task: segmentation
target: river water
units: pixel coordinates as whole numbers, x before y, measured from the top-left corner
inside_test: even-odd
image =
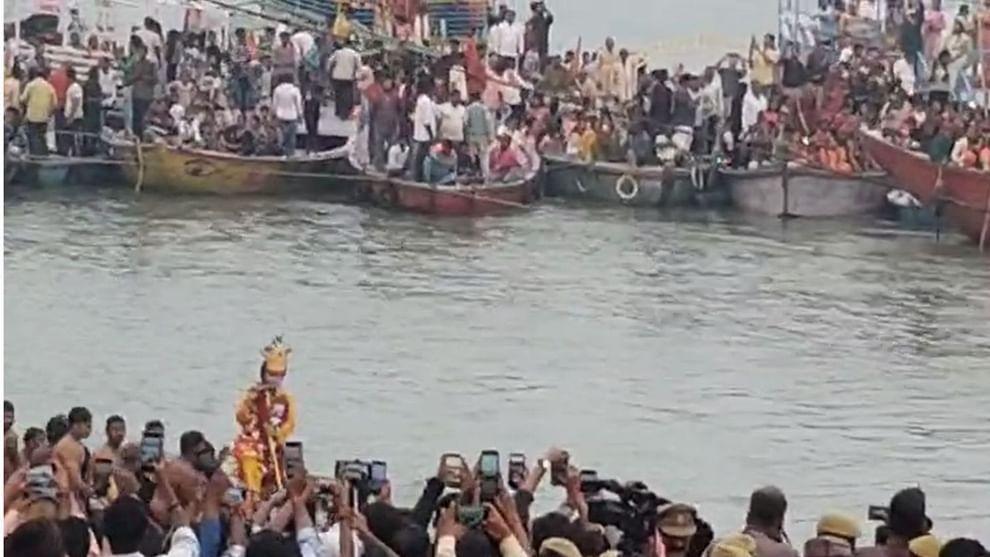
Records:
[[[295,349],[288,386],[298,397],[308,465],[318,471],[331,471],[334,458],[386,458],[401,500],[411,500],[444,451],[524,450],[532,457],[555,442],[572,450],[577,463],[623,479],[643,479],[667,496],[696,503],[721,532],[740,525],[750,489],[774,481],[791,496],[791,535],[803,540],[819,512],[838,507],[864,516],[867,504],[884,504],[895,489],[918,482],[930,493],[931,511],[941,534],[989,534],[990,464],[990,264],[954,235],[936,245],[928,234],[907,234],[875,222],[780,222],[704,212],[662,214],[545,203],[528,212],[473,221],[431,219],[308,200],[185,198],[83,190],[7,194],[5,213],[5,395],[18,405],[18,430],[77,404],[89,405],[99,421],[115,411],[127,416],[134,439],[143,421],[163,417],[172,443],[185,429],[202,429],[221,444],[233,436],[233,408],[239,392],[256,377],[259,348],[280,332]]]

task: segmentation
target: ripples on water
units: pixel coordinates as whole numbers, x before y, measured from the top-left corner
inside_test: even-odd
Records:
[[[864,515],[867,504],[885,503],[896,488],[919,482],[928,492],[939,533],[988,535],[990,418],[990,265],[956,237],[936,246],[927,235],[902,234],[877,223],[779,222],[705,213],[673,215],[545,204],[530,212],[476,221],[436,220],[303,200],[163,198],[147,194],[46,192],[6,198],[6,395],[17,403],[20,428],[85,402],[101,417],[120,410],[130,421],[133,437],[145,419],[165,417],[173,440],[182,429],[199,428],[222,440],[232,435],[235,396],[256,376],[258,347],[281,331],[296,350],[288,385],[301,402],[301,431],[311,469],[329,470],[334,458],[387,458],[403,499],[412,499],[442,451],[526,450],[532,457],[554,442],[573,449],[583,465],[625,479],[642,478],[666,495],[696,503],[721,531],[741,525],[747,493],[756,485],[776,481],[792,498],[792,535],[802,540],[821,511],[836,507]]]

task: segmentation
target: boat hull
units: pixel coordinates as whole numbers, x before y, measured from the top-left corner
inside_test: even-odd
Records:
[[[223,195],[244,194],[269,194],[311,190],[333,193],[345,198],[349,197],[354,183],[348,180],[335,180],[332,176],[356,174],[344,154],[324,153],[308,157],[291,158],[277,157],[244,157],[226,153],[184,149],[158,144],[143,146],[140,162],[133,145],[121,149],[132,163],[122,167],[126,181],[146,189],[180,193],[197,193]]]
[[[719,176],[728,190],[734,206],[743,211],[768,215],[820,218],[862,215],[878,211],[885,206],[888,187],[880,183],[884,177],[883,173],[869,173],[845,176],[803,167],[788,168],[787,190],[785,195],[783,169],[776,167],[750,170],[720,169]]]
[[[974,242],[986,244],[990,239],[986,237],[990,226],[990,172],[980,171],[951,166],[941,166],[934,163],[924,154],[910,151],[894,144],[871,132],[861,131],[860,135],[863,146],[869,156],[897,182],[899,187],[912,194],[925,205],[933,204],[940,199],[946,201],[945,207],[950,221]],[[941,182],[941,189],[935,186]]]
[[[665,207],[693,205],[698,201],[699,189],[694,182],[704,179],[705,170],[697,171],[693,182],[691,169],[655,167],[636,167],[624,164],[602,162],[582,163],[563,157],[545,155],[543,159],[545,168],[544,185],[545,193],[551,196],[638,207]]]
[[[480,216],[524,208],[532,201],[534,177],[509,183],[495,183],[483,185],[458,185],[440,186],[394,178],[372,177],[366,183],[366,195],[372,202],[381,207],[417,213],[441,216]]]

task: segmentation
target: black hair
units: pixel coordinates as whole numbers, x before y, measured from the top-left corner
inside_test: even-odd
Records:
[[[889,507],[889,518],[887,522],[891,532],[901,538],[909,540],[927,533],[930,525],[926,516],[926,500],[924,492],[918,488],[907,488],[896,493],[891,500]]]
[[[457,540],[455,548],[455,555],[468,555],[472,557],[495,557],[499,555],[499,552],[493,548],[491,540],[485,535],[483,531],[476,529],[471,529],[466,532]]]
[[[574,529],[570,520],[565,516],[558,512],[550,512],[534,520],[532,524],[532,530],[531,535],[533,548],[538,549],[545,540],[556,537],[570,539]]]
[[[70,66],[66,68],[66,75],[69,80],[73,80],[73,82],[76,78],[76,71],[74,67]]]
[[[956,538],[949,541],[943,545],[939,553],[939,557],[985,557],[990,555],[985,547],[976,539],[962,538]]]
[[[25,445],[38,439],[42,439],[46,438],[46,432],[38,427],[29,427],[23,435],[22,440]]]
[[[394,551],[403,557],[428,557],[431,552],[431,543],[429,535],[426,529],[417,524],[408,521],[392,538],[390,545]]]
[[[14,413],[15,411],[14,406],[12,402],[8,400],[4,400],[4,412],[7,413]]]
[[[147,422],[144,427],[145,432],[153,430],[159,430],[164,432],[165,428],[164,423],[160,420],[154,419],[156,420],[151,420]]]
[[[403,526],[405,521],[401,512],[397,509],[391,506],[381,502],[376,502],[367,505],[364,510],[364,514],[367,520],[369,528],[376,537],[391,546],[390,541],[393,537]]]
[[[64,557],[65,553],[60,532],[55,522],[48,519],[34,519],[22,524],[4,539],[4,554],[14,556],[49,557]]]
[[[245,557],[297,557],[301,555],[298,544],[293,540],[284,537],[277,533],[270,530],[264,530],[251,537],[247,546]]]
[[[116,423],[124,424],[126,427],[126,422],[122,416],[115,414],[110,416],[106,419],[105,426],[106,429],[109,430],[110,426]]]
[[[129,497],[121,497],[105,509],[104,516],[104,533],[108,541],[112,554],[125,554],[137,552],[141,545],[149,521],[144,504],[139,500]]]
[[[875,546],[885,546],[889,537],[890,533],[890,528],[885,524],[881,524],[876,527],[874,535],[874,542]]]
[[[181,435],[179,445],[181,455],[187,455],[197,446],[206,442],[205,436],[201,432],[194,430],[185,432]]]
[[[86,557],[89,551],[90,543],[90,531],[88,523],[83,519],[76,517],[71,517],[59,521],[59,525],[65,551],[67,557]]]
[[[45,430],[47,438],[49,444],[53,446],[69,431],[69,422],[67,417],[63,414],[59,414],[49,419],[46,426]]]
[[[92,423],[92,414],[86,407],[73,407],[68,414],[68,422],[70,426],[81,423],[90,424]]]
[[[787,508],[786,496],[778,487],[768,486],[756,490],[751,494],[747,518],[747,522],[754,525],[767,527],[781,525]]]

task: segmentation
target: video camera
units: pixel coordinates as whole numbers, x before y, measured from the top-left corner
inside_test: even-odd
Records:
[[[656,527],[656,511],[658,507],[669,503],[670,501],[655,494],[643,482],[632,482],[624,484],[616,480],[605,480],[590,477],[582,478],[581,489],[583,493],[593,495],[587,500],[590,521],[605,526],[615,526],[624,533],[619,549],[626,552],[633,552],[649,539]],[[619,496],[618,500],[594,496],[603,490]]]

